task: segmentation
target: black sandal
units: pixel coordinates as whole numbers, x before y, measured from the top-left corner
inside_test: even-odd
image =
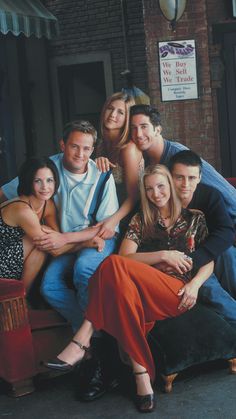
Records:
[[[90,351],[90,347],[87,347],[83,345],[79,342],[73,339],[72,338],[72,342],[76,344],[80,349],[85,351],[85,353],[83,357],[78,361],[74,364],[72,365],[68,363],[61,360],[57,357],[53,359],[46,362],[44,362],[44,366],[45,366],[48,368],[58,370],[60,371],[67,372],[71,371],[77,366],[88,358]]]
[[[153,411],[155,407],[155,397],[153,392],[152,394],[142,395],[140,395],[136,394],[136,405],[139,412],[144,413],[148,413]],[[148,372],[146,369],[145,371],[139,372],[134,372],[134,375],[139,375],[148,374]]]

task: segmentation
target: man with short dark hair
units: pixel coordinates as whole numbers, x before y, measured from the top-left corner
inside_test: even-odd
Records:
[[[187,150],[188,148],[178,142],[164,139],[162,135],[161,117],[158,111],[154,107],[147,105],[135,105],[130,108],[130,121],[131,137],[135,144],[143,153],[145,159],[148,164],[156,164],[158,163],[168,165],[171,156],[182,150]],[[227,210],[236,226],[236,190],[208,163],[202,159],[202,170],[201,183],[202,183],[212,186],[221,192],[226,205]]]
[[[234,226],[225,206],[221,193],[216,189],[208,185],[201,183],[202,160],[196,153],[191,150],[184,150],[173,155],[169,161],[168,166],[171,172],[177,193],[181,201],[183,207],[196,209],[200,209],[205,215],[209,232],[208,238],[202,246],[192,255],[195,264],[198,268],[203,264],[207,264],[211,259],[216,260],[217,257],[234,243],[235,235],[235,231]]]
[[[168,166],[169,161],[171,157],[180,151],[189,149],[187,147],[177,142],[164,139],[162,135],[162,130],[160,114],[154,107],[147,105],[135,105],[130,108],[130,127],[131,137],[138,148],[142,151],[147,164],[163,164]],[[221,193],[228,213],[233,221],[234,227],[236,224],[236,191],[210,164],[201,158],[202,168],[201,179],[198,173],[199,182],[215,188]],[[220,250],[222,252],[232,246],[233,242],[232,237],[233,239],[235,233],[231,229],[231,234],[225,236],[226,240],[222,239]],[[236,319],[235,308],[230,308],[227,315],[233,322],[236,326]],[[235,301],[229,294],[228,296],[230,300],[233,306]],[[199,249],[199,253],[194,256],[195,262],[200,253]],[[208,258],[212,260],[212,255],[208,255]],[[214,299],[214,295],[209,295],[210,298]],[[218,308],[220,312],[223,307],[220,306]],[[206,258],[208,252],[204,252]],[[213,286],[212,288],[213,292],[215,289]],[[200,258],[198,264],[200,263]]]
[[[181,199],[182,206],[195,209],[199,209],[205,214],[209,234],[206,240],[196,251],[194,250],[191,255],[193,260],[193,267],[198,268],[212,260],[215,260],[220,257],[223,250],[227,253],[230,252],[230,254],[236,250],[232,245],[235,237],[235,230],[231,219],[225,207],[221,194],[214,188],[200,183],[201,177],[202,162],[199,156],[191,150],[184,150],[173,155],[169,162],[169,168],[171,172],[178,197]],[[220,284],[217,278],[217,268],[215,271],[216,277],[213,273],[199,290],[199,298],[203,301],[207,303],[236,328],[236,302]],[[229,278],[229,282],[236,283],[236,277]],[[227,271],[223,274],[227,277]],[[225,250],[225,245],[229,248]]]

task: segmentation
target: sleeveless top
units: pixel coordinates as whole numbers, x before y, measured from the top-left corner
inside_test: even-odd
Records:
[[[111,169],[115,181],[117,192],[119,202],[120,206],[126,198],[127,197],[125,183],[125,179],[124,168],[117,162],[115,162],[116,166],[116,167]],[[100,157],[102,156],[106,157],[107,153],[103,143],[101,139],[99,139],[98,142],[96,149],[96,157]],[[139,176],[140,176],[144,169],[145,163],[143,157],[142,157],[139,163],[138,172],[139,170]]]
[[[22,275],[23,269],[24,258],[23,247],[23,237],[25,234],[24,230],[18,226],[11,226],[4,222],[2,215],[2,209],[11,204],[18,202],[22,202],[28,205],[32,209],[31,205],[27,202],[22,200],[14,200],[16,201],[9,202],[1,207],[0,208],[0,277],[8,279],[16,279],[20,280]],[[43,218],[45,213],[46,205],[46,200],[45,203],[40,221],[41,225],[43,222]]]

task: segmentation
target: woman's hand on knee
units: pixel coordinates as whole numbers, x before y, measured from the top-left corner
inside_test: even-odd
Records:
[[[190,282],[186,284],[182,287],[181,288],[178,293],[178,296],[182,296],[181,302],[180,303],[178,307],[179,310],[186,310],[186,309],[190,310],[196,303],[198,294],[199,286],[194,282],[193,284],[190,280]]]

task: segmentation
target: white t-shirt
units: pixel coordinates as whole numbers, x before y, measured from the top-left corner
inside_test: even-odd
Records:
[[[69,188],[71,191],[78,183],[79,182],[83,181],[87,173],[87,171],[84,173],[80,174],[76,174],[69,171],[64,168],[64,172],[66,177]]]

